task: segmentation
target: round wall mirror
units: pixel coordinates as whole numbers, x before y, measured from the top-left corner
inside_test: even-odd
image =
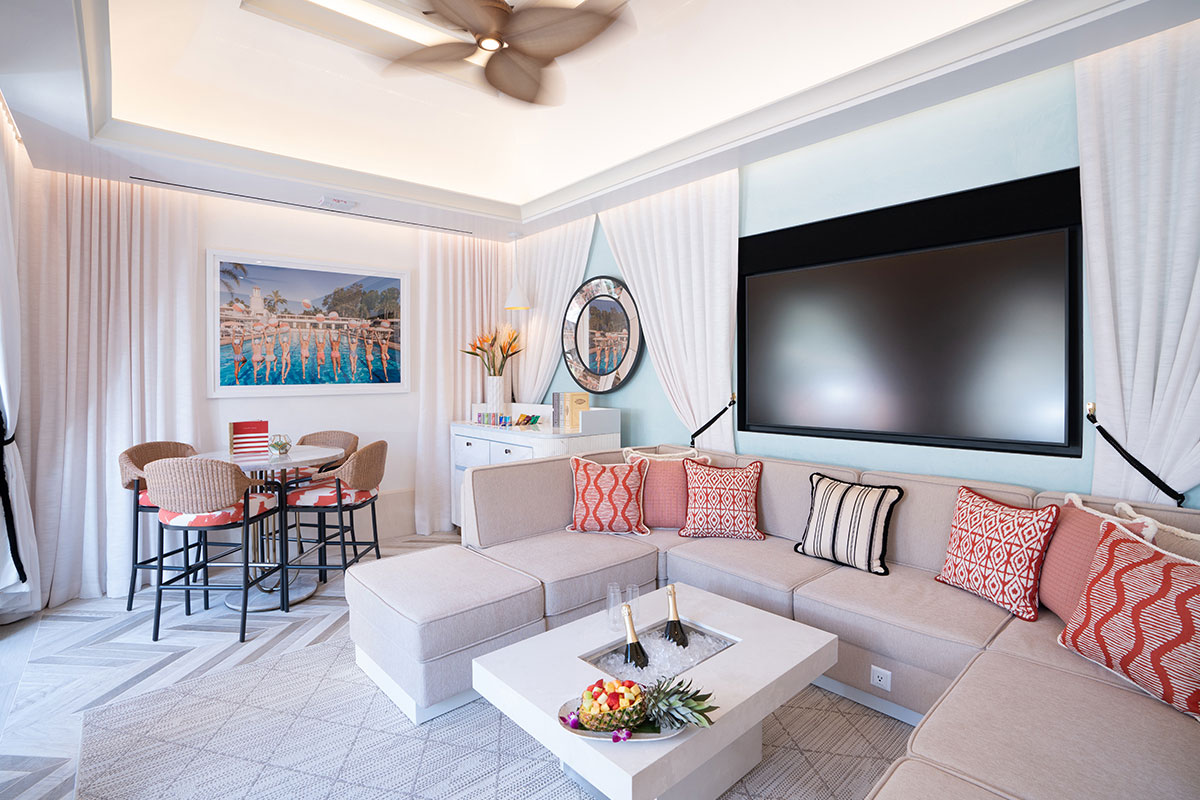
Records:
[[[638,364],[641,348],[641,331],[637,308],[627,287],[617,278],[601,276],[589,280],[579,287],[569,302],[564,317],[562,335],[564,361],[573,378],[580,387],[592,393],[608,393],[620,387]]]

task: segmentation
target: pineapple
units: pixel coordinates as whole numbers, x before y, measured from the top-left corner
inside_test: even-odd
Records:
[[[658,725],[661,730],[676,729],[692,723],[700,727],[708,727],[713,723],[708,715],[719,707],[707,703],[712,693],[703,693],[699,690],[692,690],[690,681],[685,682],[680,680],[672,684],[671,679],[663,678],[643,692],[646,714],[649,720]]]

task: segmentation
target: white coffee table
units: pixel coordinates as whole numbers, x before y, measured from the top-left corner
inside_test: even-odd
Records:
[[[684,584],[676,584],[679,605],[684,621],[713,631],[737,642],[681,675],[712,694],[718,708],[711,729],[690,728],[680,735],[663,740],[614,743],[582,738],[563,729],[557,717],[561,704],[577,696],[603,673],[579,658],[617,639],[604,611],[473,659],[473,688],[560,759],[564,771],[594,795],[615,800],[702,800],[718,798],[762,759],[762,721],[837,662],[837,636]],[[667,617],[665,588],[641,597],[636,627],[659,629]]]

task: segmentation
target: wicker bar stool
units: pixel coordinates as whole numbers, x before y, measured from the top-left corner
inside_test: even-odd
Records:
[[[300,547],[300,554],[289,561],[287,569],[317,569],[322,582],[327,579],[328,562],[327,548],[336,542],[339,546],[341,558],[340,569],[344,571],[373,549],[377,558],[381,557],[375,503],[384,473],[387,450],[386,441],[377,441],[351,454],[342,466],[321,475],[312,483],[288,490],[286,512],[316,513],[317,523],[296,523],[296,540]],[[372,530],[372,540],[360,541],[355,534],[354,511],[370,507]],[[305,554],[303,544],[313,544],[317,552],[318,564],[302,564]],[[315,538],[304,538],[303,529],[313,527],[317,530]],[[337,516],[336,525],[331,527],[325,518],[335,512]],[[353,557],[348,559],[347,546],[353,547]],[[360,546],[366,547],[365,553],[359,551]]]
[[[169,458],[152,462],[145,467],[149,498],[159,509],[156,599],[152,639],[158,641],[163,590],[184,591],[186,615],[191,613],[190,596],[192,591],[203,591],[207,609],[209,592],[213,590],[240,590],[242,595],[239,641],[245,641],[249,588],[281,570],[281,562],[252,561],[251,535],[259,535],[262,523],[273,514],[279,515],[278,535],[281,552],[286,534],[283,511],[279,504],[283,486],[274,481],[251,481],[237,465],[218,460],[195,458]],[[164,581],[164,534],[165,530],[179,530],[183,537],[184,564],[180,574]],[[240,582],[236,584],[210,584],[209,564],[238,550],[242,553]],[[241,530],[240,541],[209,542],[210,532]],[[189,560],[188,554],[193,545],[198,548],[196,561]],[[213,555],[209,550],[210,544],[225,548]],[[251,492],[258,485],[272,491]],[[189,543],[192,533],[199,537],[195,545]],[[252,525],[260,530],[252,534]],[[253,578],[251,568],[258,573]]]
[[[159,512],[159,508],[149,501],[146,485],[144,468],[148,463],[165,458],[178,458],[194,456],[197,452],[193,446],[187,443],[171,441],[153,441],[132,446],[119,455],[118,461],[123,488],[131,491],[133,503],[131,562],[129,586],[127,598],[127,611],[131,611],[137,586],[137,577],[140,570],[157,570],[157,556],[140,559],[140,547],[139,524],[143,513]],[[178,570],[178,567],[168,566],[166,570]],[[174,552],[167,555],[178,554]]]
[[[336,430],[329,430],[305,434],[298,439],[296,445],[308,445],[334,447],[343,449],[343,456],[327,464],[303,467],[295,470],[296,478],[289,480],[289,484],[301,483],[312,480],[320,473],[330,471],[344,464],[349,457],[357,451],[360,437],[349,432]]]

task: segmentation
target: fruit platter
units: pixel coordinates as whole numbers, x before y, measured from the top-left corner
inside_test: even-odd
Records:
[[[566,730],[582,737],[616,742],[632,740],[656,740],[674,736],[684,731],[688,725],[707,727],[713,724],[709,714],[718,708],[708,703],[712,694],[692,689],[691,682],[662,680],[647,688],[633,681],[600,678],[583,690],[580,696],[565,703],[559,709],[559,721]]]

